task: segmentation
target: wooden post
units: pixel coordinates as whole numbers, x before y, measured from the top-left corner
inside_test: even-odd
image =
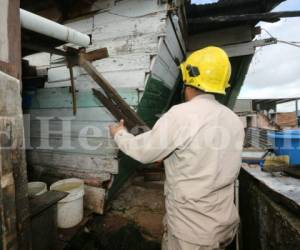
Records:
[[[1,228],[0,249],[31,249],[31,243],[29,208],[27,192],[27,176],[24,145],[24,138],[23,121],[21,103],[21,51],[20,16],[19,14],[20,0],[1,0],[0,17],[0,21],[1,25],[0,30],[1,41],[0,46],[0,176],[1,180],[0,197],[0,218]]]
[[[112,114],[118,119],[123,118],[129,127],[132,133],[137,134],[149,130],[149,127],[145,123],[127,103],[123,99],[118,93],[102,75],[97,70],[89,61],[85,59],[83,54],[79,59],[79,65],[85,69],[85,70],[91,77],[99,86],[103,90],[103,94],[100,90],[93,89],[93,93]]]

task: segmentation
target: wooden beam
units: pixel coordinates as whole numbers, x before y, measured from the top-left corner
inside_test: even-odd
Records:
[[[106,97],[100,90],[94,89],[93,88],[93,93],[99,100],[118,121],[122,119],[124,119],[126,126],[128,126],[129,129],[132,129],[135,125],[134,123],[123,114],[121,110],[118,109],[111,100]]]
[[[99,59],[107,58],[108,56],[108,52],[107,48],[102,48],[88,52],[85,53],[84,56],[86,60],[90,61],[101,60]]]
[[[129,129],[137,128],[137,127],[145,129],[149,129],[145,122],[140,118],[137,114],[125,101],[119,94],[94,66],[90,62],[86,60],[83,53],[79,58],[79,65],[85,69],[85,70],[99,86],[103,91],[104,93],[98,90],[93,89],[94,94],[113,115],[118,119],[122,118],[125,119],[130,127]],[[138,130],[133,132],[137,133],[140,132],[140,129],[137,129]]]
[[[0,71],[4,72],[9,75],[17,75],[18,73],[17,74],[18,69],[17,65],[3,61],[0,60]]]
[[[235,44],[244,42],[248,42],[252,40],[254,36],[254,34],[253,27],[249,25],[243,25],[234,27],[226,28],[225,28],[217,30],[205,32],[195,35],[189,36],[188,41],[188,51],[194,51],[198,49],[204,48],[204,47],[213,45],[214,46],[223,46],[231,44]]]
[[[300,11],[284,11],[280,12],[267,12],[263,13],[247,14],[236,15],[216,16],[202,17],[189,19],[188,22],[190,24],[198,24],[203,25],[207,24],[220,23],[237,22],[244,21],[263,21],[272,22],[277,21],[281,18],[290,17],[299,17],[300,15]]]
[[[26,42],[23,42],[22,45],[22,47],[38,52],[45,52],[62,56],[66,56],[67,54],[66,52],[59,49],[47,47],[40,44],[34,44]]]
[[[235,57],[240,56],[253,55],[255,52],[257,47],[268,46],[266,45],[276,44],[277,42],[277,40],[273,38],[269,38],[271,39],[267,39],[257,40],[245,43],[236,44],[234,45],[223,46],[221,47],[225,50],[229,57]]]
[[[74,79],[73,68],[72,66],[67,67],[69,68],[70,77],[71,85],[72,100],[73,110],[73,115],[75,116],[77,112],[77,108],[76,91],[75,83]]]

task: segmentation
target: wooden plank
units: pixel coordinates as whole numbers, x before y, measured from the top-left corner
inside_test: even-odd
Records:
[[[3,61],[0,61],[0,68],[1,72],[3,72],[9,75],[16,75],[17,68],[15,64],[8,63]]]
[[[224,46],[226,45],[252,41],[253,37],[253,29],[250,25],[246,25],[244,26],[239,26],[221,29],[213,31],[210,31],[195,35],[189,36],[188,41],[188,51],[194,51],[198,49],[213,45],[216,46]],[[215,38],[218,37],[218,39]]]
[[[1,22],[0,31],[0,61],[7,62],[8,62],[9,56],[9,51],[8,32],[8,11],[9,1],[7,0],[5,0],[1,2],[1,7],[0,24]]]
[[[174,60],[171,56],[167,46],[162,37],[159,43],[159,48],[158,55],[156,61],[153,66],[152,70],[152,74],[159,76],[159,79],[163,80],[166,85],[170,88],[172,89],[179,75],[179,69]]]
[[[107,122],[99,121],[71,121],[72,124],[64,125],[62,120],[50,120],[48,125],[50,131],[59,131],[56,135],[51,132],[51,136],[60,138],[63,132],[65,137],[82,138],[110,138],[109,132],[108,130],[108,126],[115,122],[111,121]],[[25,129],[30,130],[30,134],[27,134],[25,138],[34,137],[49,138],[49,131],[46,132],[41,130],[41,124],[39,120],[31,120],[29,124],[25,124]],[[68,129],[63,131],[63,126],[66,126],[71,130]]]
[[[21,114],[22,113],[21,106],[21,99],[20,95],[17,94],[20,93],[20,84],[19,80],[11,76],[0,71],[0,78],[1,82],[0,87],[0,115],[3,116],[13,116],[17,114]]]
[[[122,71],[104,72],[103,75],[106,79],[108,79],[115,88],[133,88],[135,89],[140,88],[144,88],[145,84],[145,71],[143,70],[130,70],[126,71]],[[85,74],[82,74],[75,80],[76,82],[77,89],[87,89],[96,88],[99,86],[93,81],[92,81],[90,77],[84,73]],[[61,80],[63,81],[51,82],[52,83],[46,82],[45,87],[46,88],[69,87],[70,85],[70,81],[68,80]]]
[[[27,94],[31,99],[31,108],[35,109],[52,108],[72,108],[72,97],[67,86],[62,88],[52,88],[38,89],[33,95],[31,92],[27,92]],[[83,90],[79,90],[76,92],[77,104],[77,108],[100,107],[104,106],[94,97],[91,89],[85,89]],[[133,89],[119,89],[120,95],[128,105],[137,106],[139,97],[137,91]]]
[[[33,65],[38,67],[39,68],[48,68],[50,65],[50,54],[46,53],[39,53],[24,57],[24,59],[28,60],[30,65]]]
[[[85,185],[84,192],[85,190],[84,201],[84,206],[93,212],[98,214],[102,214],[104,213],[104,209],[106,194],[106,190],[102,188],[93,187],[91,186]]]
[[[101,48],[99,49],[87,52],[84,55],[85,59],[89,61],[93,61],[103,59],[108,57],[108,52],[106,48]]]
[[[157,54],[157,46],[158,40],[157,38],[160,33],[156,33],[142,34],[137,36],[133,36],[133,35],[111,39],[101,40],[101,36],[99,33],[99,39],[95,34],[94,38],[93,43],[90,47],[91,50],[101,48],[106,47],[110,56],[119,55],[123,55],[133,53],[140,53]]]
[[[15,196],[11,191],[9,200],[14,199],[14,205],[16,209],[15,212],[12,206],[10,210],[5,209],[1,211],[10,222],[11,229],[9,229],[1,222],[1,228],[10,230],[10,234],[16,227],[17,231],[11,234],[9,238],[1,237],[1,248],[6,249],[17,249],[18,247],[24,249],[31,249],[31,231],[29,215],[29,209],[27,191],[27,174],[25,154],[23,146],[24,142],[23,123],[22,119],[21,98],[20,94],[21,90],[21,61],[21,37],[20,16],[19,12],[20,4],[20,0],[1,1],[0,16],[6,16],[6,22],[1,22],[1,26],[0,37],[6,40],[1,42],[1,47],[7,49],[6,59],[0,58],[0,61],[5,61],[11,65],[16,71],[7,71],[0,66],[0,71],[8,72],[13,77],[9,77],[2,72],[0,78],[7,80],[1,81],[0,88],[0,116],[10,116],[14,121],[10,135],[15,145],[4,152],[6,153],[1,153],[0,158],[5,157],[7,160],[6,165],[11,166],[13,170],[12,175],[14,179],[15,189]],[[2,197],[8,198],[2,194]],[[8,4],[8,8],[4,7]],[[13,96],[13,89],[15,91]],[[7,83],[10,82],[11,86]]]
[[[115,6],[110,11],[110,13],[117,15],[121,15],[134,18],[144,16],[152,15],[158,13],[166,13],[168,5],[165,3],[159,3],[155,0],[142,1],[138,0],[122,0],[124,1],[117,2]]]
[[[184,58],[180,47],[178,41],[176,40],[176,36],[175,36],[173,28],[171,27],[170,20],[166,25],[166,32],[165,41],[167,46],[171,53],[173,58],[177,58],[179,62],[183,61]]]
[[[119,89],[125,88],[138,89],[143,89],[145,86],[145,71],[143,70],[130,70],[126,71],[104,72],[103,75],[111,84],[114,88]],[[78,89],[97,88],[99,87],[97,86],[95,82],[91,80],[90,76],[86,75],[81,75],[78,79]]]
[[[135,54],[131,53],[131,54],[112,56],[109,57],[101,60],[96,61],[92,64],[97,68],[98,71],[102,73],[106,72],[119,71],[127,71],[140,70],[149,71],[150,61],[150,56],[149,54],[141,53],[137,53]]]
[[[71,89],[72,97],[73,113],[75,115],[76,115],[77,109],[77,104],[76,91],[75,80],[74,82],[73,67],[71,66],[69,67],[70,77]]]
[[[59,171],[59,169],[64,169],[69,172],[86,173],[86,177],[92,178],[101,177],[103,172],[114,174],[118,174],[118,160],[112,158],[104,158],[98,155],[78,154],[62,152],[54,152],[50,150],[27,150],[27,159],[29,164],[36,165],[47,166],[53,168],[54,171]]]
[[[287,112],[283,113],[276,113],[275,120],[276,124],[280,126],[282,128],[293,128],[298,126],[298,120],[296,112]]]
[[[57,67],[48,69],[48,82],[49,84],[53,82],[57,82],[59,81],[66,80],[70,81],[70,75],[68,67],[65,65],[61,67]],[[75,66],[73,70],[74,72],[74,79],[75,79],[79,76],[80,72],[79,67]]]
[[[108,157],[117,157],[118,149],[112,138],[76,138],[68,137],[64,136],[63,138],[58,138],[50,134],[50,138],[46,138],[32,137],[27,139],[26,145],[31,148],[35,149],[46,150],[53,150],[53,152],[60,152],[79,153],[103,156]]]
[[[85,180],[83,181],[94,179],[92,180],[96,180],[101,183],[105,182],[109,182],[111,179],[111,174],[107,172],[94,172],[96,171],[90,172],[82,171],[79,169],[74,169],[66,167],[59,167],[53,168],[53,165],[43,165],[31,164],[30,166],[29,164],[30,172],[31,176],[35,176],[36,177],[32,179],[35,179],[46,182],[46,183],[50,184],[61,179],[72,178],[79,178]]]
[[[135,123],[140,126],[147,126],[130,107],[123,99],[119,94],[102,75],[97,70],[92,64],[83,58],[80,58],[80,62],[79,63],[93,79],[105,93],[109,99],[113,101],[121,112],[126,115],[126,117]],[[110,108],[107,106],[106,104],[106,108]],[[94,90],[94,95],[95,93],[95,88]]]
[[[104,105],[109,111],[110,113],[114,115],[114,116],[119,122],[122,118],[124,120],[127,125],[127,128],[130,130],[136,126],[136,123],[131,118],[127,117],[117,105],[110,99],[105,96],[101,91],[97,91],[94,89],[93,88],[94,94]]]
[[[13,138],[9,138],[6,134],[10,135],[13,131],[13,126],[14,118],[6,118],[0,117],[0,132],[1,130],[0,143],[1,146],[0,151],[0,169],[1,167],[0,176],[1,185],[0,198],[0,220],[2,229],[1,232],[1,249],[17,249],[17,229],[16,225],[17,221],[16,219],[15,188],[15,183],[13,173],[13,165],[11,159],[10,151],[9,151],[3,147],[9,147],[12,143]]]
[[[159,12],[152,15],[148,15],[140,17],[132,18],[126,16],[122,14],[122,17],[116,15],[111,12],[110,11],[110,15],[104,15],[102,14],[95,16],[95,27],[92,34],[93,40],[99,42],[104,40],[128,37],[128,36],[135,37],[145,34],[154,33],[160,33],[162,27],[165,23],[166,11],[164,12]],[[143,2],[144,5],[147,2]],[[114,24],[118,23],[118,25]]]
[[[106,76],[110,78],[110,74],[116,71],[148,71],[150,64],[150,54],[139,53],[137,54],[130,54],[113,56],[99,60],[92,63],[97,69],[97,70],[103,74],[107,73]],[[62,61],[62,64],[51,67],[48,71],[48,83],[47,87],[51,87],[51,83],[62,81],[69,81],[70,77],[67,66],[66,66],[64,61]],[[81,75],[87,75],[85,71],[77,67],[74,67],[74,77],[77,78]],[[117,74],[122,74],[121,77],[124,77],[124,73],[120,72]],[[84,76],[80,76],[85,80]]]
[[[178,16],[175,14],[170,15],[169,13],[170,17],[173,19],[168,18],[166,25],[166,35],[169,36],[170,36],[171,33],[173,37],[171,40],[175,38],[179,47],[180,47],[180,53],[183,58],[184,56],[183,54],[186,50],[186,43],[183,37],[183,35],[180,28]],[[171,21],[172,20],[172,23]]]
[[[54,205],[56,205],[57,202],[64,198],[69,194],[65,192],[54,191],[56,190],[51,190],[47,192],[38,196],[36,196],[32,199],[30,201],[30,209],[31,217],[37,216],[37,215],[45,210],[50,207]]]
[[[278,41],[274,38],[269,38],[267,39],[257,40],[246,43],[242,43],[238,44],[223,46],[222,48],[226,51],[230,58],[231,57],[244,56],[248,55],[252,55],[254,54],[257,47],[268,46],[266,45],[276,44],[277,42]]]
[[[93,107],[89,108],[78,108],[76,116],[73,116],[72,109],[70,108],[64,108],[56,109],[57,108],[49,109],[32,109],[28,110],[24,117],[30,115],[30,117],[25,119],[37,120],[36,116],[37,117],[53,117],[53,119],[60,120],[59,116],[60,117],[68,118],[72,118],[72,121],[89,122],[106,122],[115,121],[115,119],[109,112],[106,108],[102,107]]]
[[[160,57],[156,57],[156,60],[154,64],[152,72],[152,76],[156,79],[162,81],[170,90],[173,87],[176,81],[176,77],[175,77],[167,71],[169,70],[168,67],[164,61],[162,61]]]
[[[14,75],[11,76],[18,78],[16,79],[21,79],[21,37],[20,18],[19,11],[20,1],[18,0],[9,1],[8,15],[7,18],[8,32],[9,56],[9,60],[8,62],[13,64],[16,65],[16,71]]]

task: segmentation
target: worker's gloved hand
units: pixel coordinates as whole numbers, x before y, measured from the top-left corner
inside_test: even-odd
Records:
[[[117,132],[123,129],[125,129],[124,122],[123,118],[122,120],[121,118],[120,122],[112,125],[109,125],[109,128],[111,136],[114,137]]]

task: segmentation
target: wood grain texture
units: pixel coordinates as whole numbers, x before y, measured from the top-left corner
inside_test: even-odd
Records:
[[[4,45],[8,50],[7,63],[11,64],[9,71],[2,63],[0,66],[0,77],[2,80],[0,86],[1,90],[0,107],[0,116],[14,119],[10,126],[11,130],[10,136],[14,146],[1,152],[0,157],[6,160],[5,166],[11,166],[13,171],[11,173],[14,179],[15,196],[11,191],[8,195],[7,199],[14,199],[15,212],[13,207],[9,210],[2,210],[10,224],[10,229],[3,227],[2,228],[7,229],[11,232],[16,228],[17,232],[12,234],[9,238],[2,238],[2,249],[17,249],[17,247],[24,249],[31,249],[31,232],[29,214],[29,209],[27,193],[27,172],[24,148],[24,138],[20,91],[21,89],[21,82],[18,80],[21,79],[21,36],[20,17],[19,12],[20,4],[19,0],[2,1],[0,10],[1,16],[7,16],[7,22],[1,22],[2,27],[0,37],[6,37]],[[4,3],[5,7],[8,3],[8,8],[2,8]],[[9,182],[7,177],[6,182],[9,188]],[[2,34],[4,30],[8,30],[6,34]],[[10,74],[11,76],[6,75],[3,72]]]
[[[65,171],[75,172],[78,174],[86,175],[86,177],[92,178],[101,177],[103,172],[104,173],[118,174],[118,161],[111,157],[102,157],[98,155],[80,154],[69,153],[63,152],[61,153],[50,150],[36,150],[38,151],[27,150],[27,159],[29,164],[36,165],[42,165],[45,167],[52,167],[54,171],[59,171],[59,169],[65,169]]]
[[[8,62],[9,53],[8,32],[8,27],[7,23],[8,19],[8,11],[9,1],[7,0],[3,0],[2,2],[1,0],[0,23],[1,23],[0,30],[0,60],[6,62]]]
[[[107,172],[98,173],[93,172],[91,173],[83,171],[79,169],[75,169],[63,167],[52,168],[54,167],[50,165],[41,165],[33,164],[29,166],[31,176],[33,176],[33,180],[43,181],[49,184],[51,184],[61,179],[72,178],[79,178],[85,180],[85,179],[89,180],[93,179],[103,183],[109,181],[111,178],[111,174]]]
[[[106,195],[106,190],[102,188],[94,187],[86,185],[85,184],[84,190],[85,194],[84,195],[84,206],[95,213],[99,214],[103,214],[104,212],[105,199]]]
[[[28,149],[52,150],[54,152],[62,152],[77,153],[90,154],[102,156],[107,157],[112,157],[117,155],[118,149],[116,145],[113,140],[114,139],[108,138],[83,138],[85,137],[78,138],[66,137],[60,138],[50,135],[50,138],[44,138],[36,137],[38,138],[31,137],[30,142],[26,142],[27,148]]]
[[[0,143],[1,146],[0,151],[0,177],[1,181],[0,202],[1,241],[1,249],[17,249],[17,229],[16,225],[17,221],[16,215],[15,192],[15,182],[13,174],[13,166],[10,151],[3,147],[10,147],[12,143],[13,138],[9,136],[12,132],[14,119],[10,118],[6,118],[0,117],[0,132],[1,130]]]
[[[36,109],[59,108],[72,108],[72,95],[67,87],[62,88],[56,87],[58,88],[49,88],[39,89],[34,92],[27,92],[24,94],[31,98],[31,108]],[[76,90],[77,108],[99,107],[103,107],[103,104],[98,101],[93,95],[92,90],[87,88],[88,89]],[[139,97],[138,98],[138,93],[135,89],[131,89],[127,88],[128,89],[120,89],[118,92],[124,99],[128,104],[133,106],[137,106]],[[76,87],[78,84],[76,82]]]
[[[62,108],[58,109],[54,108],[40,109],[33,109],[27,110],[25,115],[23,116],[25,117],[29,116],[29,117],[25,119],[34,120],[38,120],[37,116],[38,117],[52,117],[51,120],[53,120],[70,119],[73,121],[88,122],[108,122],[115,121],[114,117],[103,107],[92,107],[88,108],[78,108],[76,116],[73,115],[72,110],[71,108]]]
[[[243,26],[239,26],[210,31],[203,33],[195,35],[189,37],[188,42],[188,49],[189,51],[193,51],[204,47],[213,45],[216,46],[224,46],[230,44],[234,44],[251,41],[253,38],[253,29],[250,25],[247,25]],[[218,37],[218,39],[214,38]]]

